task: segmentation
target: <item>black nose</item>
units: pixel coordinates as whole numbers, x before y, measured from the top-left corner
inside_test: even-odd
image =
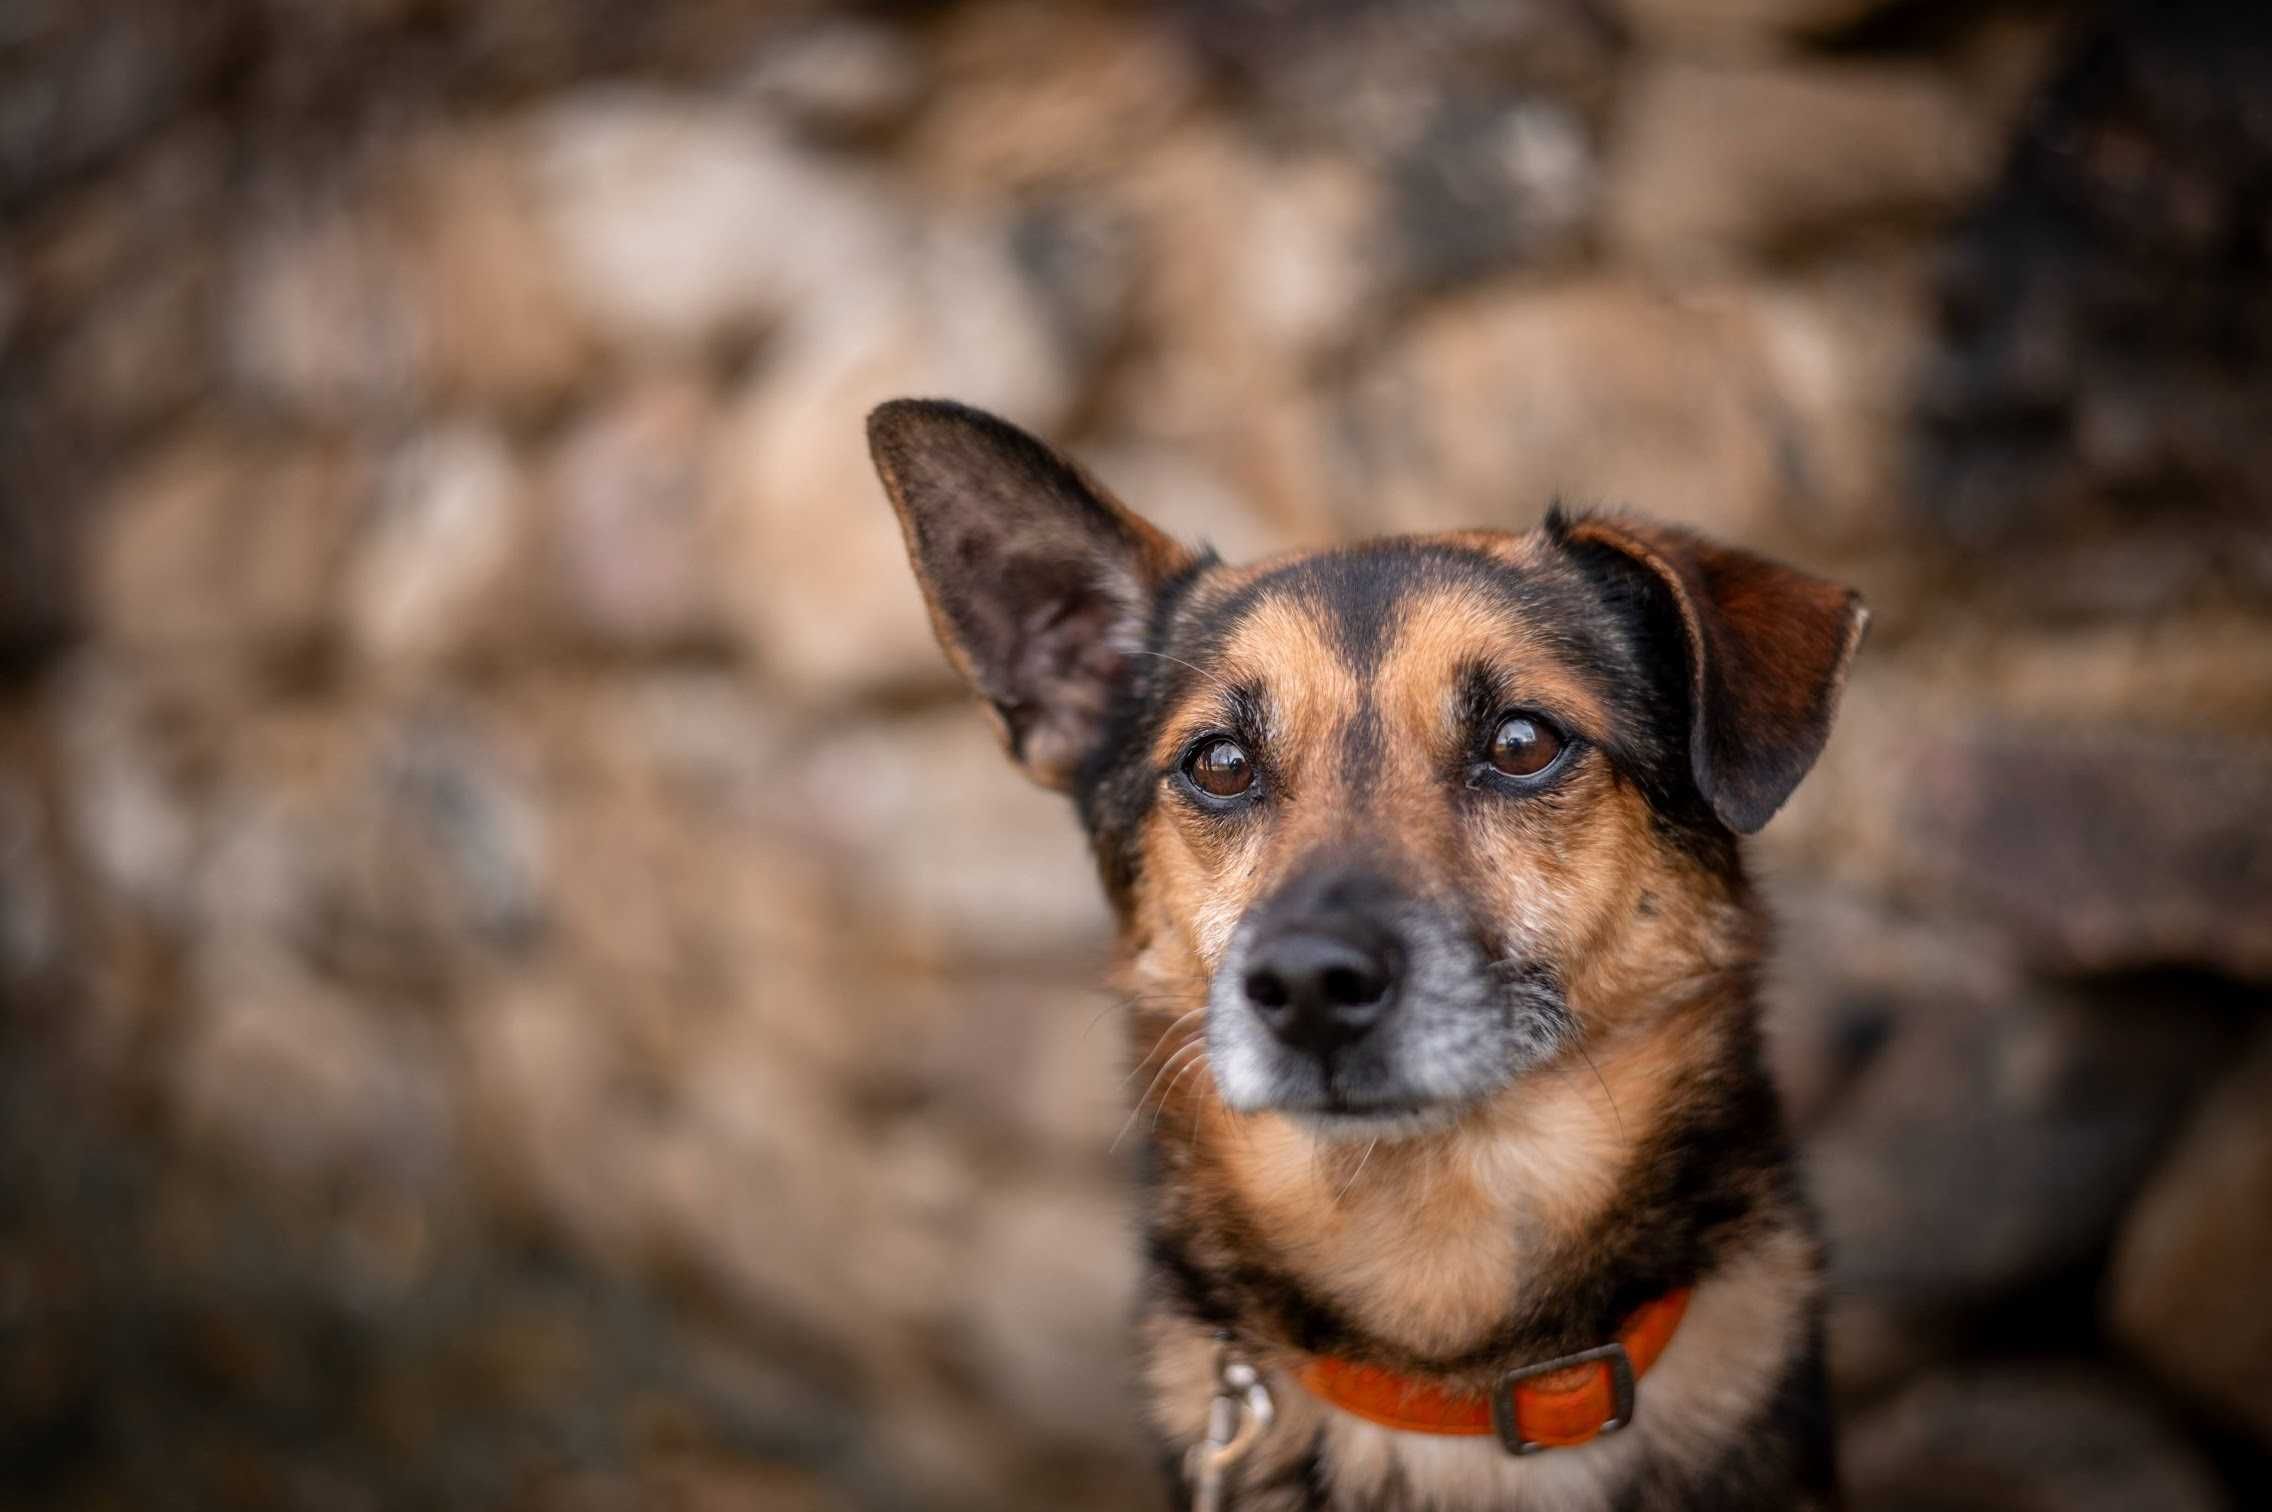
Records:
[[[1274,934],[1255,943],[1242,978],[1245,995],[1257,1016],[1277,1037],[1289,1045],[1323,1057],[1366,1034],[1392,1006],[1401,972],[1400,956],[1392,942],[1368,932],[1305,928]]]

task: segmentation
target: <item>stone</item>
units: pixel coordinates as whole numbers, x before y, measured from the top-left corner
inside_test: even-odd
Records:
[[[1597,148],[1587,123],[1573,109],[1547,96],[1448,101],[1435,112],[1421,138],[1389,165],[1391,213],[1405,280],[1422,291],[1448,287],[1509,267],[1546,265],[1572,259],[1590,226],[1598,193]]]
[[[1160,12],[1011,1],[944,15],[931,43],[935,104],[910,139],[910,168],[949,204],[1022,197],[1097,181],[1142,155],[1175,128],[1203,81],[1192,59]]]
[[[1187,37],[1222,83],[1262,115],[1263,135],[1300,141],[1383,168],[1417,165],[1425,137],[1448,145],[1446,126],[1460,118],[1495,115],[1517,102],[1573,111],[1584,120],[1589,137],[1616,85],[1620,37],[1605,8],[1564,0],[1530,0],[1518,5],[1475,5],[1456,0],[1212,0],[1178,7]],[[1476,162],[1486,176],[1496,177],[1502,169]]]
[[[343,447],[271,444],[252,434],[198,428],[170,441],[129,468],[110,490],[88,547],[90,612],[97,631],[139,651],[167,658],[203,653],[284,662],[319,648],[335,627],[337,591],[357,517],[372,480],[368,461]]]
[[[1046,305],[1017,263],[1006,225],[944,221],[934,226],[891,279],[806,307],[779,335],[765,363],[728,407],[718,453],[731,616],[762,667],[803,696],[835,699],[884,687],[942,686],[948,678],[906,561],[904,544],[866,451],[866,412],[887,398],[947,394],[1047,435],[1072,409],[1084,377],[1052,329]]]
[[[1319,417],[1342,434],[1312,438],[1318,448],[1341,447],[1351,459],[1345,499],[1336,501],[1351,533],[1474,527],[1528,528],[1552,501],[1632,507],[1754,545],[1773,542],[1785,489],[1781,404],[1760,350],[1757,328],[1745,308],[1672,302],[1622,281],[1590,279],[1453,300],[1421,318],[1373,371],[1359,379],[1349,411]]]
[[[1768,905],[1777,924],[1776,947],[1763,995],[1769,1061],[1792,1124],[1803,1139],[1838,1117],[1899,1035],[1918,1031],[1911,1003],[1945,998],[1970,1003],[1996,1003],[2028,989],[2000,934],[1976,922],[1903,912],[1857,882],[1842,882],[1811,871],[1794,878],[1785,866],[1766,869]]]
[[[1928,69],[1878,64],[1727,66],[1661,63],[1646,66],[1628,86],[1606,164],[1606,229],[1613,248],[1638,261],[1679,269],[1726,266],[1867,227],[1948,214],[1984,185],[1995,166],[1993,145],[1952,89]]]
[[[803,835],[843,862],[848,893],[862,899],[863,914],[914,959],[971,964],[1095,957],[1102,940],[1105,910],[1074,816],[1061,798],[1033,787],[1003,754],[975,704],[956,700],[931,713],[831,730],[789,749],[775,774],[773,796],[784,832]],[[934,801],[940,791],[956,792],[955,804]]]
[[[1888,7],[1889,0],[1615,0],[1613,7],[1627,27],[1646,44],[1664,51],[1743,54],[1778,50],[1796,41],[1818,38],[1845,30]]]
[[[574,307],[606,339],[636,349],[686,350],[745,337],[837,290],[874,288],[889,276],[891,250],[907,233],[865,173],[820,159],[783,138],[753,111],[658,90],[621,86],[584,90],[528,119],[523,134],[536,213]]]
[[[1110,359],[1123,339],[1128,307],[1139,277],[1138,248],[1125,218],[1112,208],[1079,197],[1045,198],[1021,208],[1007,223],[1008,244],[1019,271],[1042,307],[1056,342],[1070,367],[1083,371]]]
[[[0,765],[0,990],[30,998],[29,988],[59,965],[67,927],[51,835],[51,823],[41,791],[29,777]],[[0,751],[13,745],[12,733],[0,728]]]
[[[1178,540],[1211,546],[1228,562],[1256,560],[1296,545],[1299,532],[1285,521],[1268,516],[1249,495],[1213,470],[1192,448],[1130,438],[1105,438],[1082,445],[1081,452],[1090,473],[1121,500]]]
[[[2272,1444],[2272,1311],[2263,1304],[2260,1285],[2265,1256],[2272,1251],[2272,1037],[2260,1033],[2254,1047],[2205,1099],[2127,1217],[2115,1252],[2108,1295],[2111,1324],[2127,1349],[2167,1381],[2216,1414],[2253,1432],[2261,1443]]]
[[[2259,604],[2266,598],[2264,499],[2272,496],[2271,298],[2262,275],[2261,225],[2272,210],[2272,141],[2262,129],[2259,80],[2272,65],[2272,28],[2261,9],[2204,7],[2195,12],[2107,12],[2065,37],[2055,69],[2015,132],[1996,184],[1950,236],[1936,272],[1935,357],[1918,389],[1917,454],[1910,517],[1952,555],[1994,561],[2012,550],[2086,552],[2101,558],[2086,578],[2124,611],[2142,617],[2236,592]]]
[[[716,570],[723,521],[710,470],[710,447],[717,407],[703,383],[683,373],[660,373],[635,380],[599,401],[563,436],[546,469],[547,523],[559,605],[569,633],[596,645],[636,653],[719,643],[726,635],[721,616],[722,576]]]
[[[2261,841],[2272,818],[2272,746],[2259,739],[2155,729],[2005,725],[1992,720],[1957,732],[1928,753],[1899,811],[1919,869],[2000,922],[2032,957],[2055,969],[2107,971],[2185,961],[2211,964],[2245,977],[2272,975],[2272,848]],[[2157,774],[2151,783],[2137,780],[2141,769]]]
[[[997,1191],[982,1205],[972,1253],[971,1366],[1001,1394],[1013,1418],[1058,1441],[1135,1457],[1141,1412],[1126,1372],[1096,1368],[1126,1346],[1126,1322],[1137,1284],[1135,1248],[1129,1243],[1127,1211],[1121,1199],[1089,1182],[1030,1183],[1010,1191]]]
[[[548,927],[554,862],[550,832],[526,747],[503,720],[436,696],[382,707],[347,725],[325,784],[312,794],[302,833],[317,861],[315,907],[320,925],[307,943],[326,973],[376,991],[429,986],[459,967],[522,962],[541,948]]]
[[[84,619],[86,512],[54,509],[54,499],[84,497],[94,485],[87,455],[72,443],[71,426],[52,402],[43,402],[12,387],[0,405],[0,677],[13,678],[43,666],[72,641]]]
[[[33,206],[8,251],[20,284],[18,312],[24,331],[54,330],[82,311],[99,316],[95,307],[110,289],[144,280],[161,280],[163,264],[183,261],[204,270],[229,247],[229,134],[213,120],[193,118],[176,124],[88,185]]]
[[[457,660],[508,637],[528,608],[528,590],[515,573],[531,539],[526,478],[508,442],[493,428],[460,422],[419,435],[400,447],[382,466],[373,513],[360,531],[342,588],[347,633],[356,650],[376,664],[425,666]]]
[[[501,130],[429,140],[406,153],[399,195],[414,297],[423,313],[433,378],[444,396],[516,418],[544,416],[584,379],[593,360],[592,337],[569,293],[561,258],[546,232],[531,169],[512,132]]]
[[[143,913],[169,924],[190,918],[195,859],[203,839],[203,816],[190,791],[184,768],[190,765],[177,718],[145,676],[103,658],[82,655],[59,671],[50,696],[57,753],[75,779],[58,795],[63,849],[85,870],[114,906]]]
[[[2262,629],[2249,617],[2209,606],[2144,630],[2121,622],[2010,629],[1975,602],[1953,614],[1928,580],[1885,597],[1905,617],[1872,628],[1821,761],[1759,841],[1778,867],[1955,906],[1980,927],[1998,932],[2025,968],[2051,973],[2145,971],[2191,961],[2249,979],[2264,972],[2261,848],[2247,843],[2249,815],[2263,808],[2272,695],[2262,675]],[[2177,778],[2168,784],[2131,782],[2140,761]]]
[[[2220,1068],[2231,1046],[2229,995],[2184,982],[2148,978],[2059,991],[2025,980],[2006,960],[1946,951],[1914,976],[1885,974],[1907,932],[1897,932],[1852,967],[1832,969],[1800,995],[1812,1011],[1829,1013],[1852,1061],[1830,1106],[1816,1111],[1803,1156],[1829,1234],[1838,1294],[1917,1317],[2001,1303],[2016,1328],[2032,1302],[2055,1307],[2056,1296],[2030,1297],[2025,1289],[2085,1263],[2105,1245],[2179,1117]]]
[[[528,967],[547,947],[557,866],[529,740],[508,720],[412,684],[327,716],[272,706],[228,721],[212,745],[189,876],[196,931],[227,939],[246,939],[356,1000],[444,1002],[466,974]]]
[[[442,1179],[455,1152],[449,1089],[433,1047],[369,1014],[352,995],[329,989],[257,942],[223,937],[201,950],[192,973],[199,1001],[191,1008],[168,1066],[177,1115],[187,1136],[253,1167],[262,1179],[305,1190],[358,1183],[429,1187]]]
[[[135,433],[177,414],[205,395],[213,382],[213,331],[218,271],[210,249],[192,244],[114,286],[89,307],[59,354],[56,382],[85,423]]]
[[[1747,291],[1767,383],[1778,400],[1782,456],[1790,499],[1785,516],[1795,542],[1791,554],[1827,570],[1853,563],[1852,574],[1869,594],[1875,631],[1881,635],[1902,607],[1882,566],[1900,547],[1898,492],[1911,447],[1909,397],[1928,357],[1930,289],[1921,260],[1900,256],[1855,256]]]
[[[430,378],[434,323],[420,296],[403,229],[373,200],[347,187],[303,195],[295,185],[270,185],[280,204],[255,216],[244,234],[229,273],[223,311],[228,372],[250,401],[282,412],[342,424],[410,409]]]
[[[939,1147],[884,1149],[852,1123],[834,1088],[767,1053],[761,1039],[697,1042],[672,1077],[674,1115],[639,1135],[614,1163],[625,1174],[645,1169],[640,1241],[651,1263],[689,1271],[717,1286],[736,1311],[753,1320],[785,1317],[819,1329],[857,1357],[872,1361],[888,1357],[892,1332],[933,1322],[953,1287],[947,1232],[930,1203],[953,1205],[956,1192],[974,1198],[957,1152]],[[732,1187],[742,1195],[732,1204],[718,1203],[716,1194]],[[814,1149],[828,1150],[833,1158],[811,1159]]]
[[[880,20],[849,15],[815,16],[789,25],[762,42],[741,87],[758,104],[824,139],[859,140],[875,138],[905,123],[922,102],[928,83],[924,58],[900,29]]]
[[[1267,412],[1282,405],[1317,371],[1332,371],[1378,332],[1399,278],[1382,185],[1357,165],[1314,154],[1264,153],[1225,130],[1192,130],[1163,142],[1111,197],[1146,270],[1134,289],[1130,321],[1139,337],[1107,373],[1109,412],[1135,432],[1243,462],[1250,458]],[[1271,501],[1274,512],[1319,507],[1314,499]]]
[[[231,23],[224,15],[143,0],[88,10],[47,0],[34,0],[9,17],[10,54],[0,65],[0,199],[15,201],[67,182],[129,148],[191,102],[207,80],[227,69],[236,50]]]
[[[2138,1393],[2100,1374],[2072,1369],[2002,1366],[1930,1377],[1857,1420],[1840,1445],[1843,1472],[1854,1512],[1904,1512],[1923,1507],[1949,1512],[2121,1512],[2148,1507],[2176,1512],[2219,1512],[2230,1504],[2202,1456]]]

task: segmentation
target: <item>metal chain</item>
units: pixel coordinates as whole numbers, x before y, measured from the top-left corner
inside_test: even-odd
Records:
[[[1186,1468],[1194,1487],[1193,1512],[1229,1512],[1228,1476],[1275,1420],[1274,1401],[1253,1365],[1237,1357],[1229,1334],[1218,1335],[1215,1393],[1211,1399],[1207,1439],[1192,1448]]]

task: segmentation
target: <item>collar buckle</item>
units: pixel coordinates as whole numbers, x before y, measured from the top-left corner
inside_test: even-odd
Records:
[[[1530,1381],[1583,1366],[1605,1365],[1611,1386],[1611,1414],[1594,1427],[1588,1438],[1618,1431],[1632,1423],[1637,1407],[1636,1372],[1624,1342],[1615,1342],[1509,1370],[1499,1378],[1491,1398],[1492,1417],[1497,1436],[1510,1454],[1523,1457],[1561,1444],[1528,1438],[1520,1421],[1521,1388]]]

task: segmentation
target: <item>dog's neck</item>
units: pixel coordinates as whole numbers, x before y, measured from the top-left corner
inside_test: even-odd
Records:
[[[1729,1157],[1781,1148],[1778,1112],[1759,1058],[1749,1006],[1704,997],[1538,1071],[1453,1128],[1393,1143],[1328,1143],[1285,1117],[1213,1114],[1192,1141],[1160,1141],[1154,1252],[1196,1314],[1271,1347],[1361,1359],[1395,1369],[1481,1383],[1510,1365],[1600,1344],[1641,1303],[1699,1278],[1762,1209],[1788,1206],[1778,1164],[1762,1186],[1759,1163]]]
[[[1816,1505],[1797,1489],[1828,1484],[1828,1437],[1820,1417],[1819,1252],[1796,1189],[1749,1002],[1706,997],[1643,1028],[1601,1038],[1574,1064],[1539,1072],[1454,1129],[1379,1148],[1328,1146],[1279,1118],[1201,1122],[1197,1138],[1156,1142],[1146,1332],[1154,1418],[1171,1442],[1193,1442],[1206,1422],[1217,1342],[1226,1335],[1279,1389],[1279,1430],[1244,1472],[1257,1510],[1439,1506]],[[1636,1426],[1585,1448],[1518,1459],[1493,1440],[1395,1432],[1334,1406],[1296,1384],[1320,1356],[1373,1366],[1465,1395],[1493,1393],[1508,1371],[1606,1344],[1643,1303],[1693,1284],[1693,1302],[1659,1369],[1648,1377]]]

